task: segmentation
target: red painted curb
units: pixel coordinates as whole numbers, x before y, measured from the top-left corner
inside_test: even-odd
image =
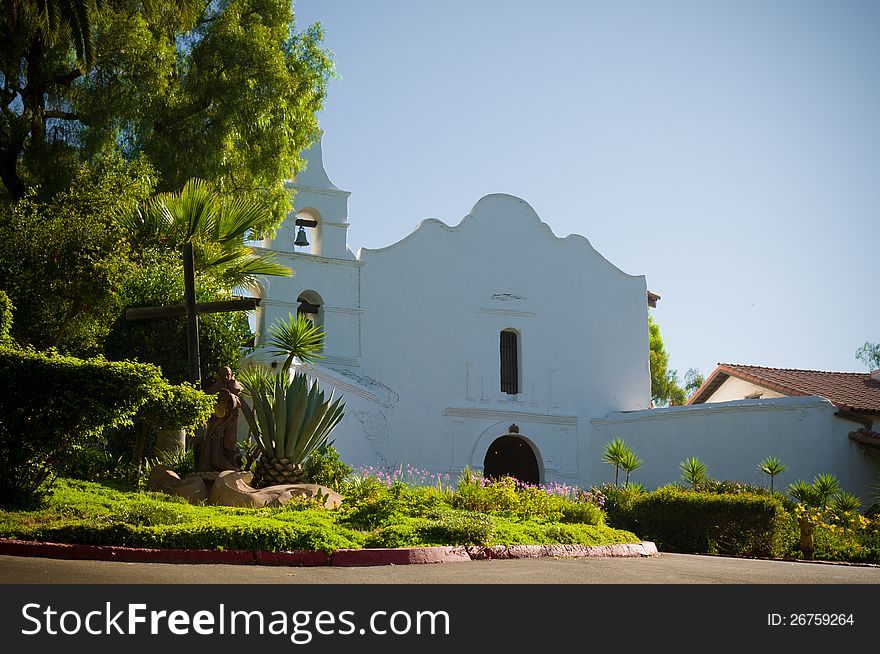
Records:
[[[279,552],[263,551],[254,551],[254,563],[260,565],[295,566],[326,566],[331,565],[331,557],[328,553],[321,551],[300,550],[296,551],[283,551]]]
[[[471,560],[465,548],[446,546],[429,547],[372,549],[344,549],[335,551],[332,556],[332,565],[338,566],[406,565],[413,564],[461,562]]]
[[[343,549],[330,553],[306,550],[280,552],[237,550],[180,549],[143,548],[54,543],[0,539],[0,555],[6,555],[86,560],[105,560],[129,562],[298,566],[372,566],[462,562],[476,560],[554,557],[635,557],[656,556],[658,552],[653,542],[605,546],[560,545],[472,546],[444,546],[376,549]]]

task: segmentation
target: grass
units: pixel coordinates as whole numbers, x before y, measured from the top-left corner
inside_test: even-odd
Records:
[[[518,486],[512,478],[493,483],[466,475],[456,489],[441,484],[422,487],[362,474],[347,484],[343,506],[331,511],[312,501],[294,501],[282,507],[255,509],[190,505],[181,499],[161,494],[127,490],[110,484],[60,478],[39,506],[0,511],[0,537],[48,542],[166,548],[240,549],[278,551],[301,549],[332,551],[345,548],[455,545],[573,544],[596,545],[639,542],[635,534],[606,526],[604,514],[591,496],[566,497],[544,489]]]

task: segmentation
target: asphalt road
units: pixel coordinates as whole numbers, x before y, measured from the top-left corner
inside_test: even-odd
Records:
[[[131,563],[0,556],[0,582],[8,584],[282,584],[736,584],[880,584],[880,566],[862,566],[834,564],[758,560],[666,553],[649,558],[537,559],[499,560],[417,565],[354,567],[286,567],[245,565]]]
[[[353,645],[384,652],[448,652],[455,649],[526,652],[581,643],[583,649],[603,634],[625,648],[654,651],[661,645],[681,649],[683,635],[693,643],[717,642],[720,635],[727,650],[760,651],[820,651],[852,648],[875,642],[874,584],[880,584],[880,567],[741,559],[674,554],[646,558],[515,559],[413,565],[354,567],[300,567],[241,565],[135,563],[0,556],[0,620],[0,640],[7,651],[54,652],[67,645],[57,629],[79,625],[71,612],[100,616],[91,626],[104,625],[101,610],[106,607],[106,619],[137,607],[156,616],[224,615],[233,610],[247,616],[263,615],[293,629],[291,620],[307,620],[303,630],[321,636],[321,652],[351,651]],[[185,651],[193,646],[219,653],[253,651],[255,642],[282,650],[291,646],[287,631],[264,631],[257,616],[254,630],[212,631],[206,637],[189,630],[184,640],[163,631],[132,631],[107,637],[75,636],[88,652]],[[441,632],[409,630],[424,610],[434,616],[443,615]],[[343,627],[342,616],[350,618],[353,631],[319,631],[319,624]],[[830,626],[799,627],[797,620],[820,619]],[[50,637],[50,609],[54,611],[55,631]]]

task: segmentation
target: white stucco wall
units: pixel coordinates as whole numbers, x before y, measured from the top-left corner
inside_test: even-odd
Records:
[[[768,485],[769,479],[757,470],[758,463],[768,456],[776,456],[786,465],[786,471],[775,480],[776,487],[783,489],[798,478],[810,482],[819,473],[833,473],[839,478],[844,489],[861,497],[865,507],[872,503],[870,485],[880,475],[880,457],[848,438],[848,433],[858,428],[859,424],[836,417],[836,407],[826,400],[816,397],[788,397],[768,400],[746,400],[629,412],[615,412],[592,422],[594,428],[589,457],[593,464],[593,477],[598,481],[613,481],[614,468],[600,461],[604,445],[616,437],[622,438],[646,464],[633,474],[631,480],[651,488],[681,480],[679,462],[694,455],[707,465],[709,477]]]
[[[614,409],[647,407],[650,400],[645,277],[627,275],[602,258],[581,235],[558,239],[524,200],[498,193],[481,199],[459,225],[453,227],[428,219],[403,241],[379,250],[360,250],[363,318],[361,372],[388,385],[400,398],[388,430],[385,458],[452,472],[481,462],[489,445],[513,423],[520,425],[521,435],[532,443],[544,468],[543,481],[579,478],[583,473],[581,423]],[[511,397],[500,391],[499,333],[506,328],[519,332],[521,393]]]
[[[765,387],[731,376],[726,379],[719,387],[705,402],[710,403],[724,402],[745,399],[747,395],[757,392],[761,392],[762,396],[758,399],[767,399],[785,397],[785,395]]]

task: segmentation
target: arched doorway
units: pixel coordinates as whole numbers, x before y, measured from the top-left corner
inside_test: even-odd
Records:
[[[488,478],[496,478],[508,475],[516,478],[523,482],[536,485],[540,483],[539,465],[532,446],[523,438],[513,433],[497,438],[489,447],[485,456],[483,468],[483,475]]]

